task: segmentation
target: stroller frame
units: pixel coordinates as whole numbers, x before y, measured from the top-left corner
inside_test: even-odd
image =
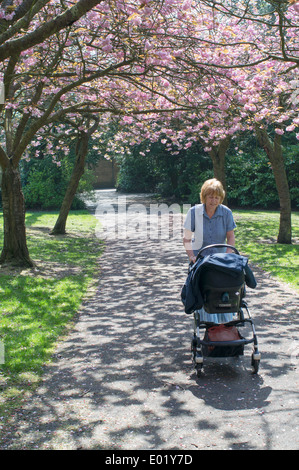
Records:
[[[205,329],[206,333],[210,327],[219,326],[218,323],[204,321],[200,320],[199,310],[194,310],[194,333],[191,345],[192,360],[198,377],[200,376],[203,368],[204,358],[212,356],[207,352],[211,349],[217,348],[218,353],[213,357],[237,357],[243,354],[244,346],[248,344],[253,344],[253,351],[251,357],[252,372],[256,374],[258,373],[261,357],[258,347],[258,342],[254,323],[251,317],[247,303],[242,298],[237,314],[237,319],[223,324],[227,327],[241,327],[247,324],[251,325],[252,334],[252,338],[244,338],[240,336],[241,339],[229,341],[210,341],[206,335],[202,340],[200,336],[200,330]],[[197,260],[203,251],[209,248],[215,248],[222,247],[231,248],[235,253],[239,255],[238,250],[233,246],[225,244],[217,244],[207,246],[200,250],[197,256]],[[244,309],[247,315],[245,319]]]

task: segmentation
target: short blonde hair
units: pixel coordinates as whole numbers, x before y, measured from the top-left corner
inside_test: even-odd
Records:
[[[206,199],[208,195],[215,194],[220,197],[220,203],[222,203],[225,197],[225,192],[222,183],[215,178],[211,178],[213,179],[206,180],[202,186],[200,194],[200,199],[203,204],[206,202]]]

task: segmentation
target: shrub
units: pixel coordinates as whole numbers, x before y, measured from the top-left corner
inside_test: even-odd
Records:
[[[69,172],[63,160],[60,167],[53,163],[52,158],[47,156],[42,159],[33,160],[22,165],[22,173],[23,190],[26,208],[43,210],[55,210],[59,209],[63,200],[69,179]],[[72,205],[72,209],[80,209],[84,208],[84,204],[79,198],[75,197]]]
[[[227,157],[226,173],[228,197],[230,204],[238,207],[254,207],[268,209],[279,209],[279,200],[274,177],[269,160],[262,150],[256,148],[255,152],[248,153],[246,152],[235,154],[229,153]],[[299,191],[297,182],[298,180],[298,162],[295,157],[296,149],[291,152],[286,148],[284,151],[285,164],[290,190],[291,201],[293,209],[299,208]]]

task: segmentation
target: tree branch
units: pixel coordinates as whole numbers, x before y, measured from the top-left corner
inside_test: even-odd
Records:
[[[63,29],[71,25],[94,7],[104,0],[79,0],[75,5],[67,10],[62,14],[42,25],[33,31],[19,38],[7,42],[0,47],[0,62],[17,52],[23,51],[43,42],[44,40]]]

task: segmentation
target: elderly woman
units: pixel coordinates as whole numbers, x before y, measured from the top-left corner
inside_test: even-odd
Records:
[[[236,227],[231,210],[222,203],[226,195],[221,182],[214,178],[206,181],[202,186],[200,195],[201,203],[192,208],[188,211],[184,225],[184,246],[191,263],[195,261],[198,251],[205,246],[213,244],[221,244],[226,243],[233,246],[235,245],[234,229]],[[204,254],[210,254],[211,250],[206,250]],[[215,249],[215,251],[220,251],[220,249]],[[228,248],[227,251],[233,251]],[[192,218],[192,211],[194,216]]]
[[[191,263],[194,263],[199,250],[204,247],[213,244],[221,244],[225,243],[234,246],[235,242],[234,230],[236,226],[231,210],[222,204],[225,194],[222,183],[214,178],[205,181],[201,189],[200,196],[201,204],[196,205],[188,211],[184,225],[184,234],[183,243],[188,256]],[[232,320],[232,314],[207,315],[202,308],[201,317],[202,321],[226,322]],[[208,249],[203,253],[206,255],[216,252],[223,251],[222,247],[214,249]],[[230,252],[233,251],[228,248],[224,248],[224,251]]]

